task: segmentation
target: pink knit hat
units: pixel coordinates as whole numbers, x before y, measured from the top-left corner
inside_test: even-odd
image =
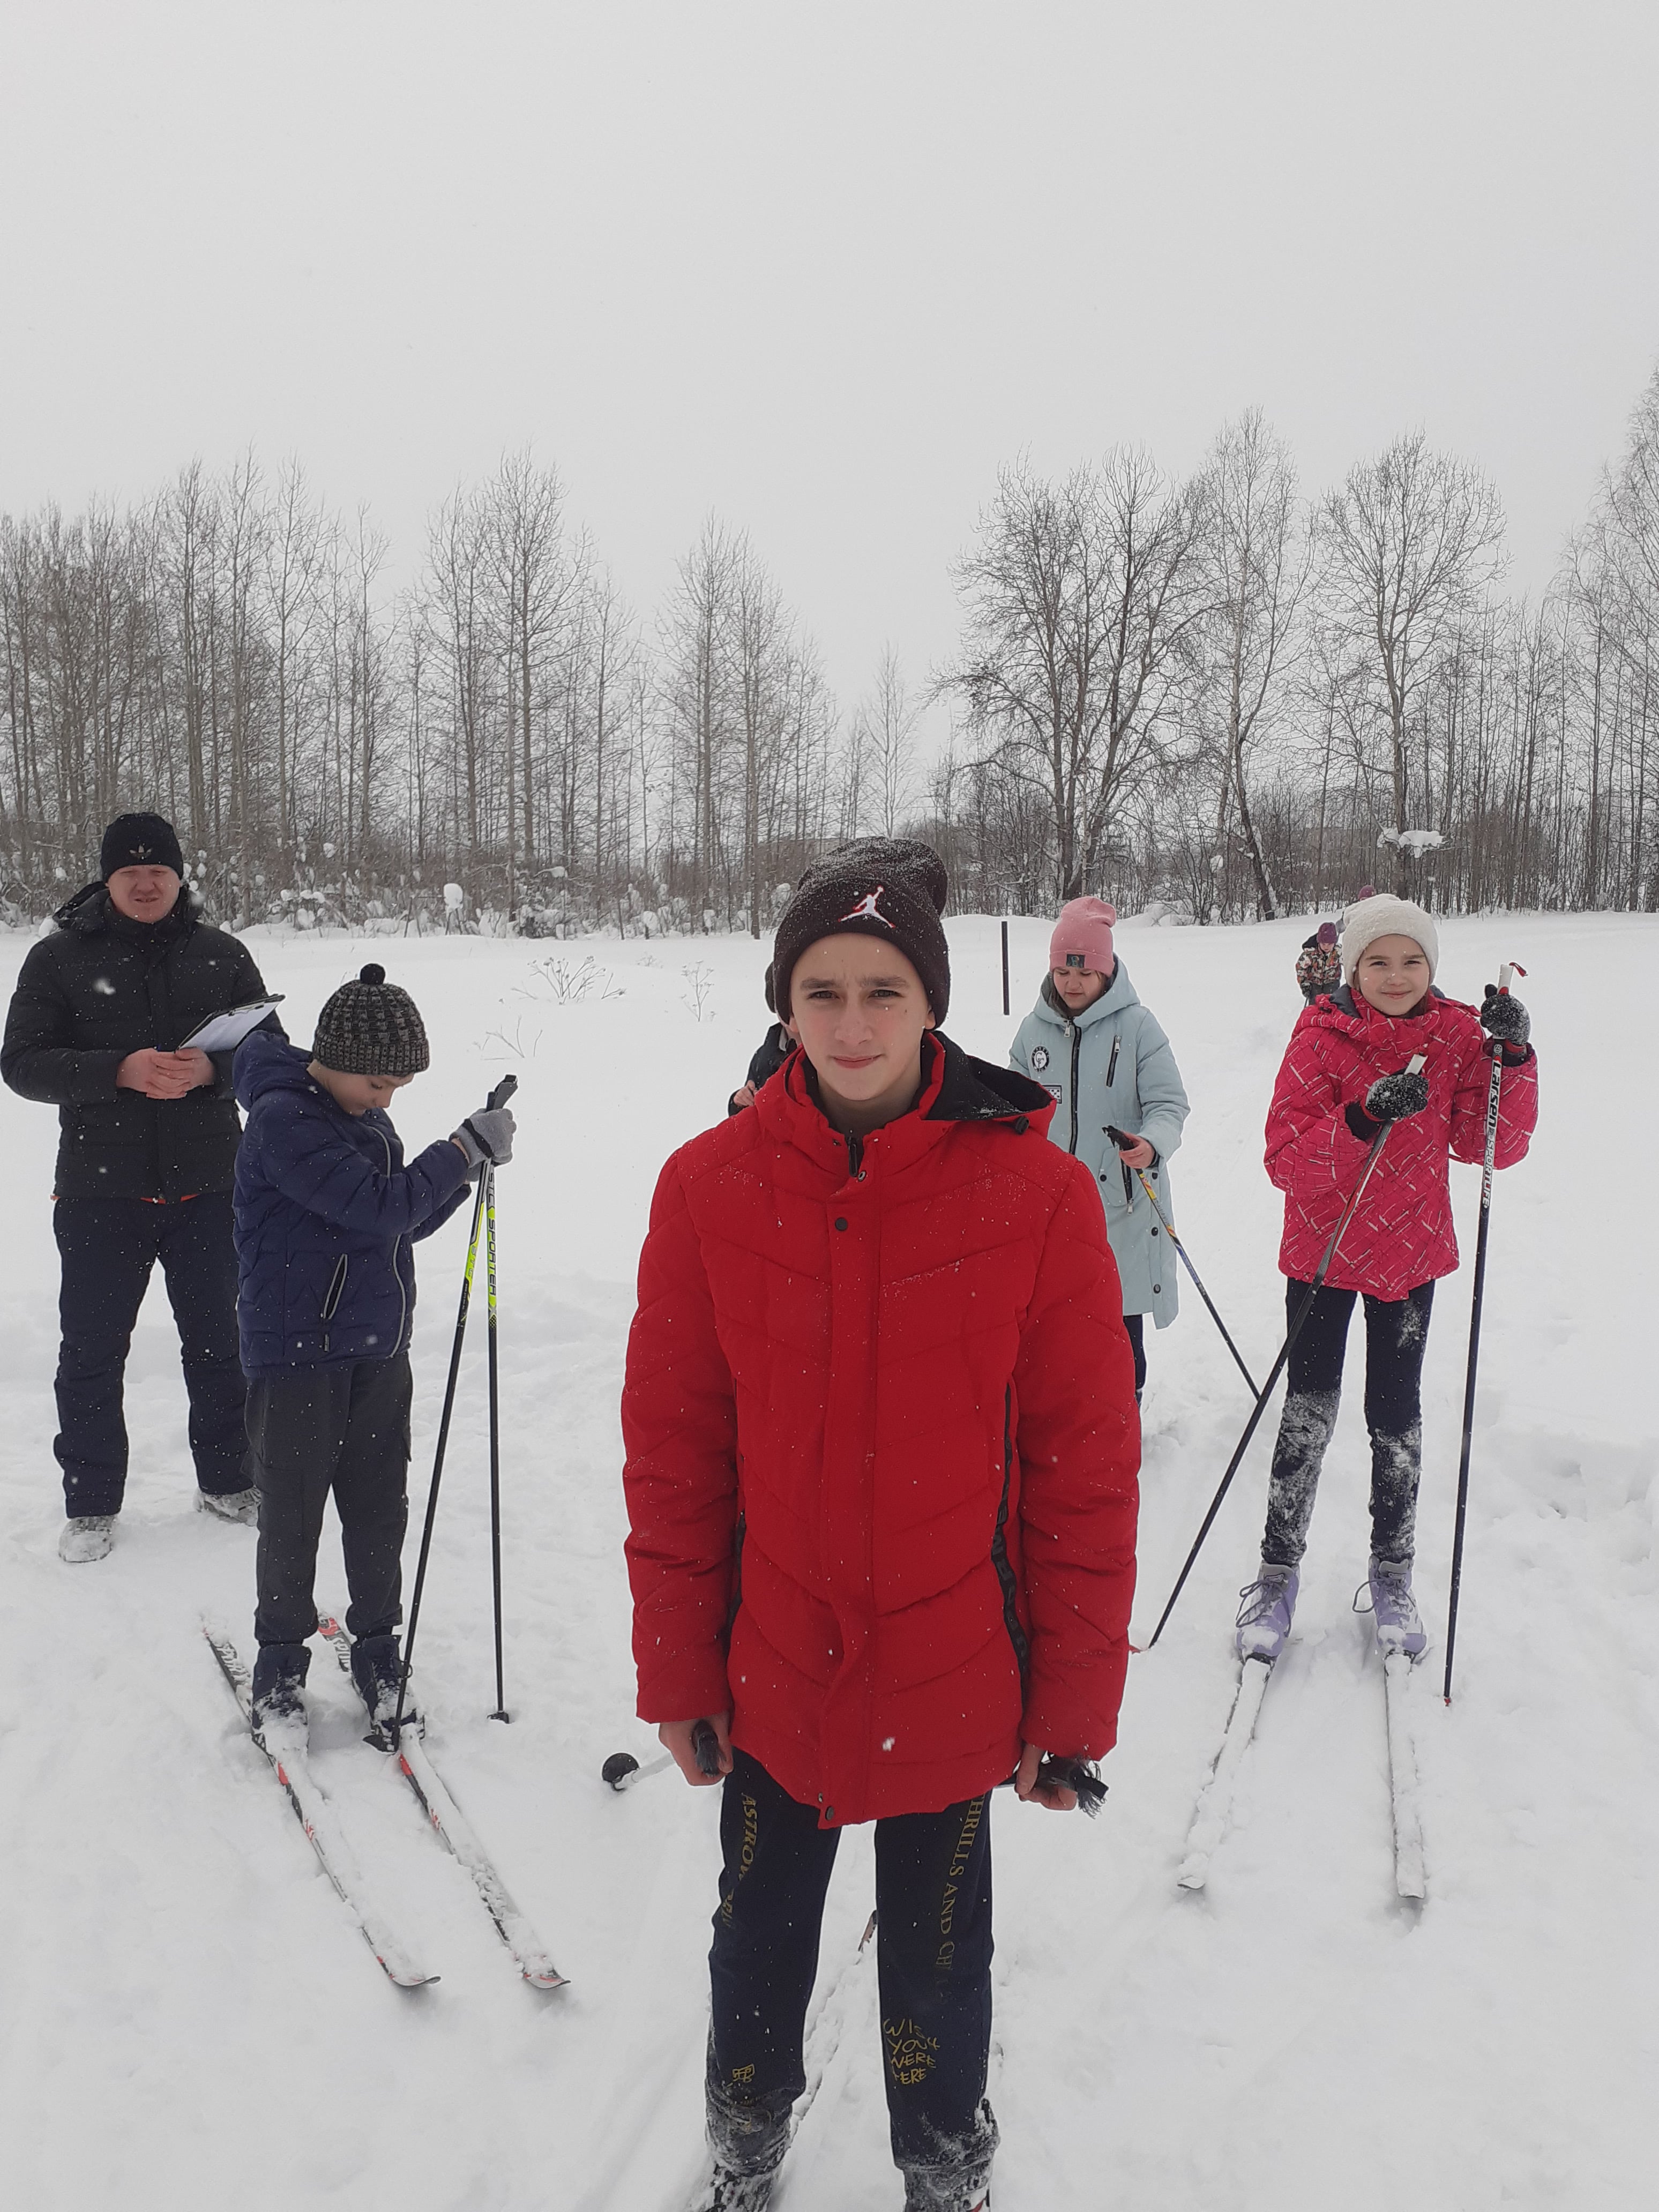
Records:
[[[1061,910],[1049,942],[1049,969],[1071,967],[1110,977],[1115,963],[1112,927],[1118,916],[1111,903],[1090,896],[1070,901]]]

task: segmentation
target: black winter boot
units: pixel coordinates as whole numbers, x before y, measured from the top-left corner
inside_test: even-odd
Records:
[[[304,1751],[307,1738],[307,1713],[303,1692],[312,1655],[305,1644],[269,1644],[259,1647],[252,1678],[251,1720],[253,1736],[270,1751]]]
[[[397,1713],[402,1676],[402,1656],[396,1634],[389,1632],[359,1638],[351,1647],[350,1674],[376,1729],[388,1733]],[[418,1721],[413,1706],[405,1697],[403,1723],[407,1727]]]

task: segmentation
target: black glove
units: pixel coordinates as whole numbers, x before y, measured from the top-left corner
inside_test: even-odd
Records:
[[[1422,1073],[1403,1071],[1379,1079],[1369,1088],[1363,1103],[1352,1101],[1344,1112],[1350,1131],[1362,1141],[1370,1142],[1382,1126],[1424,1112],[1430,1102],[1427,1079]]]
[[[1520,1001],[1492,984],[1487,984],[1479,1019],[1492,1042],[1492,1048],[1504,1048],[1504,1057],[1510,1065],[1518,1064],[1527,1057],[1530,1027],[1528,1013]]]
[[[451,1136],[465,1154],[470,1174],[482,1168],[486,1161],[497,1166],[511,1160],[515,1121],[509,1108],[484,1108],[470,1115]]]

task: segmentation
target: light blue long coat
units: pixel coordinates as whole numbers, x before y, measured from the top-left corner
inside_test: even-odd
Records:
[[[1124,1171],[1118,1152],[1104,1131],[1107,1124],[1144,1136],[1159,1156],[1151,1176],[1164,1212],[1174,1218],[1166,1163],[1180,1144],[1189,1105],[1169,1042],[1158,1020],[1140,1004],[1121,957],[1108,990],[1074,1018],[1045,977],[1039,1002],[1020,1027],[1011,1050],[1011,1065],[1048,1089],[1058,1103],[1049,1131],[1052,1139],[1085,1161],[1094,1173],[1105,1210],[1109,1237],[1122,1285],[1125,1313],[1150,1313],[1159,1329],[1168,1326],[1177,1312],[1176,1255],[1137,1176]]]

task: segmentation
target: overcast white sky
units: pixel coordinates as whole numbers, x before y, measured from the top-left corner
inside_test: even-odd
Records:
[[[647,616],[710,508],[750,533],[822,644],[836,687],[850,702],[890,637],[916,681],[950,652],[956,617],[947,571],[1005,461],[1024,449],[1054,470],[1127,440],[1185,471],[1228,416],[1257,402],[1294,447],[1310,490],[1409,427],[1483,465],[1508,507],[1517,583],[1541,583],[1659,354],[1659,5],[1600,0],[1044,0],[491,4],[369,0],[0,0],[0,508],[149,491],[194,454],[219,468],[252,441],[269,465],[295,453],[333,501],[368,504],[411,575],[432,503],[526,442],[565,474],[571,506]]]

